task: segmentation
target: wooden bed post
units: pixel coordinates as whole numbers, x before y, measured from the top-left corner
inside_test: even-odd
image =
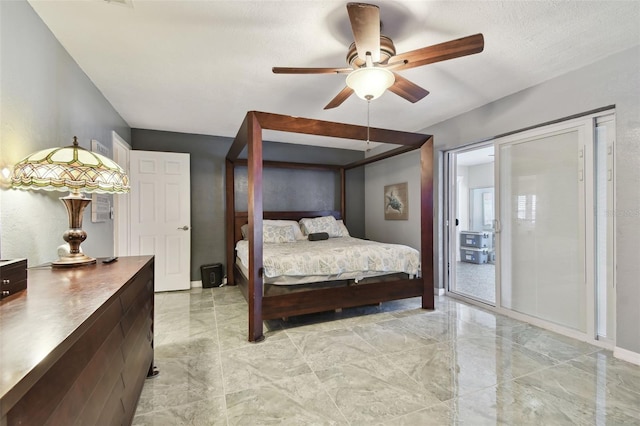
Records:
[[[227,285],[235,285],[235,270],[234,266],[235,262],[234,255],[235,251],[234,236],[233,237],[234,229],[235,195],[235,186],[234,167],[233,162],[226,158],[225,163],[225,174],[226,178],[225,189],[225,204],[226,234],[226,265]]]
[[[249,111],[246,116],[226,156],[226,210],[226,239],[227,277],[230,284],[236,284],[235,269],[235,245],[236,241],[235,216],[235,194],[234,175],[235,165],[242,151],[247,147],[248,199],[249,251],[248,303],[249,331],[248,341],[257,342],[264,340],[262,318],[263,274],[263,240],[262,233],[263,223],[262,178],[263,161],[262,150],[262,129],[255,111]]]
[[[227,283],[231,285],[236,285],[235,274],[235,231],[234,227],[235,209],[235,163],[247,144],[247,126],[248,116],[245,116],[237,134],[227,154],[225,161],[225,204],[226,226],[226,235]]]
[[[420,148],[421,182],[421,268],[424,290],[422,296],[422,309],[434,309],[435,305],[434,296],[434,287],[433,282],[434,278],[433,235],[434,212],[433,209],[433,137],[430,137]]]
[[[248,209],[249,239],[249,289],[248,293],[249,321],[249,342],[255,342],[264,341],[262,311],[263,283],[263,218],[262,179],[263,163],[262,142],[262,130],[255,114],[252,112],[247,115],[248,135],[247,145],[248,193]]]
[[[341,182],[340,186],[341,190],[340,199],[340,209],[341,217],[346,225],[346,171],[344,167],[340,167],[340,176]]]

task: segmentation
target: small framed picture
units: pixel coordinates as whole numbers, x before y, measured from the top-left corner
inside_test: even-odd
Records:
[[[96,223],[101,222],[105,222],[111,218],[110,211],[111,213],[111,205],[112,195],[104,194],[92,193],[91,216],[91,220]],[[91,151],[95,152],[111,159],[110,151],[108,148],[98,141],[92,138],[91,143]]]
[[[384,210],[385,220],[408,220],[408,183],[406,182],[384,186]]]

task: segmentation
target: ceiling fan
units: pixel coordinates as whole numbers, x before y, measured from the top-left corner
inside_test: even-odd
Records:
[[[397,54],[393,42],[390,38],[380,34],[380,15],[378,6],[364,3],[347,3],[347,9],[355,42],[349,47],[346,59],[349,67],[339,68],[318,68],[272,67],[273,74],[348,74],[345,87],[323,109],[330,109],[339,106],[354,92],[360,97],[367,100],[375,99],[388,90],[413,103],[417,102],[429,94],[428,91],[396,73],[398,71],[482,52],[484,47],[484,39],[482,33],[410,51],[405,53]]]

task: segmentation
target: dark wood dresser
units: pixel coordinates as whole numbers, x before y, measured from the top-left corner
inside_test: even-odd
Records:
[[[110,264],[101,263],[75,268],[36,267],[28,270],[28,285],[26,290],[0,301],[0,426],[25,425],[117,425],[131,423],[145,378],[153,369],[154,260],[152,256],[122,257]]]

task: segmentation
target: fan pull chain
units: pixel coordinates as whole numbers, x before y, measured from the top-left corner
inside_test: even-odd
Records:
[[[367,135],[366,142],[367,146],[366,151],[369,151],[370,149],[370,99],[368,99],[367,102]]]

